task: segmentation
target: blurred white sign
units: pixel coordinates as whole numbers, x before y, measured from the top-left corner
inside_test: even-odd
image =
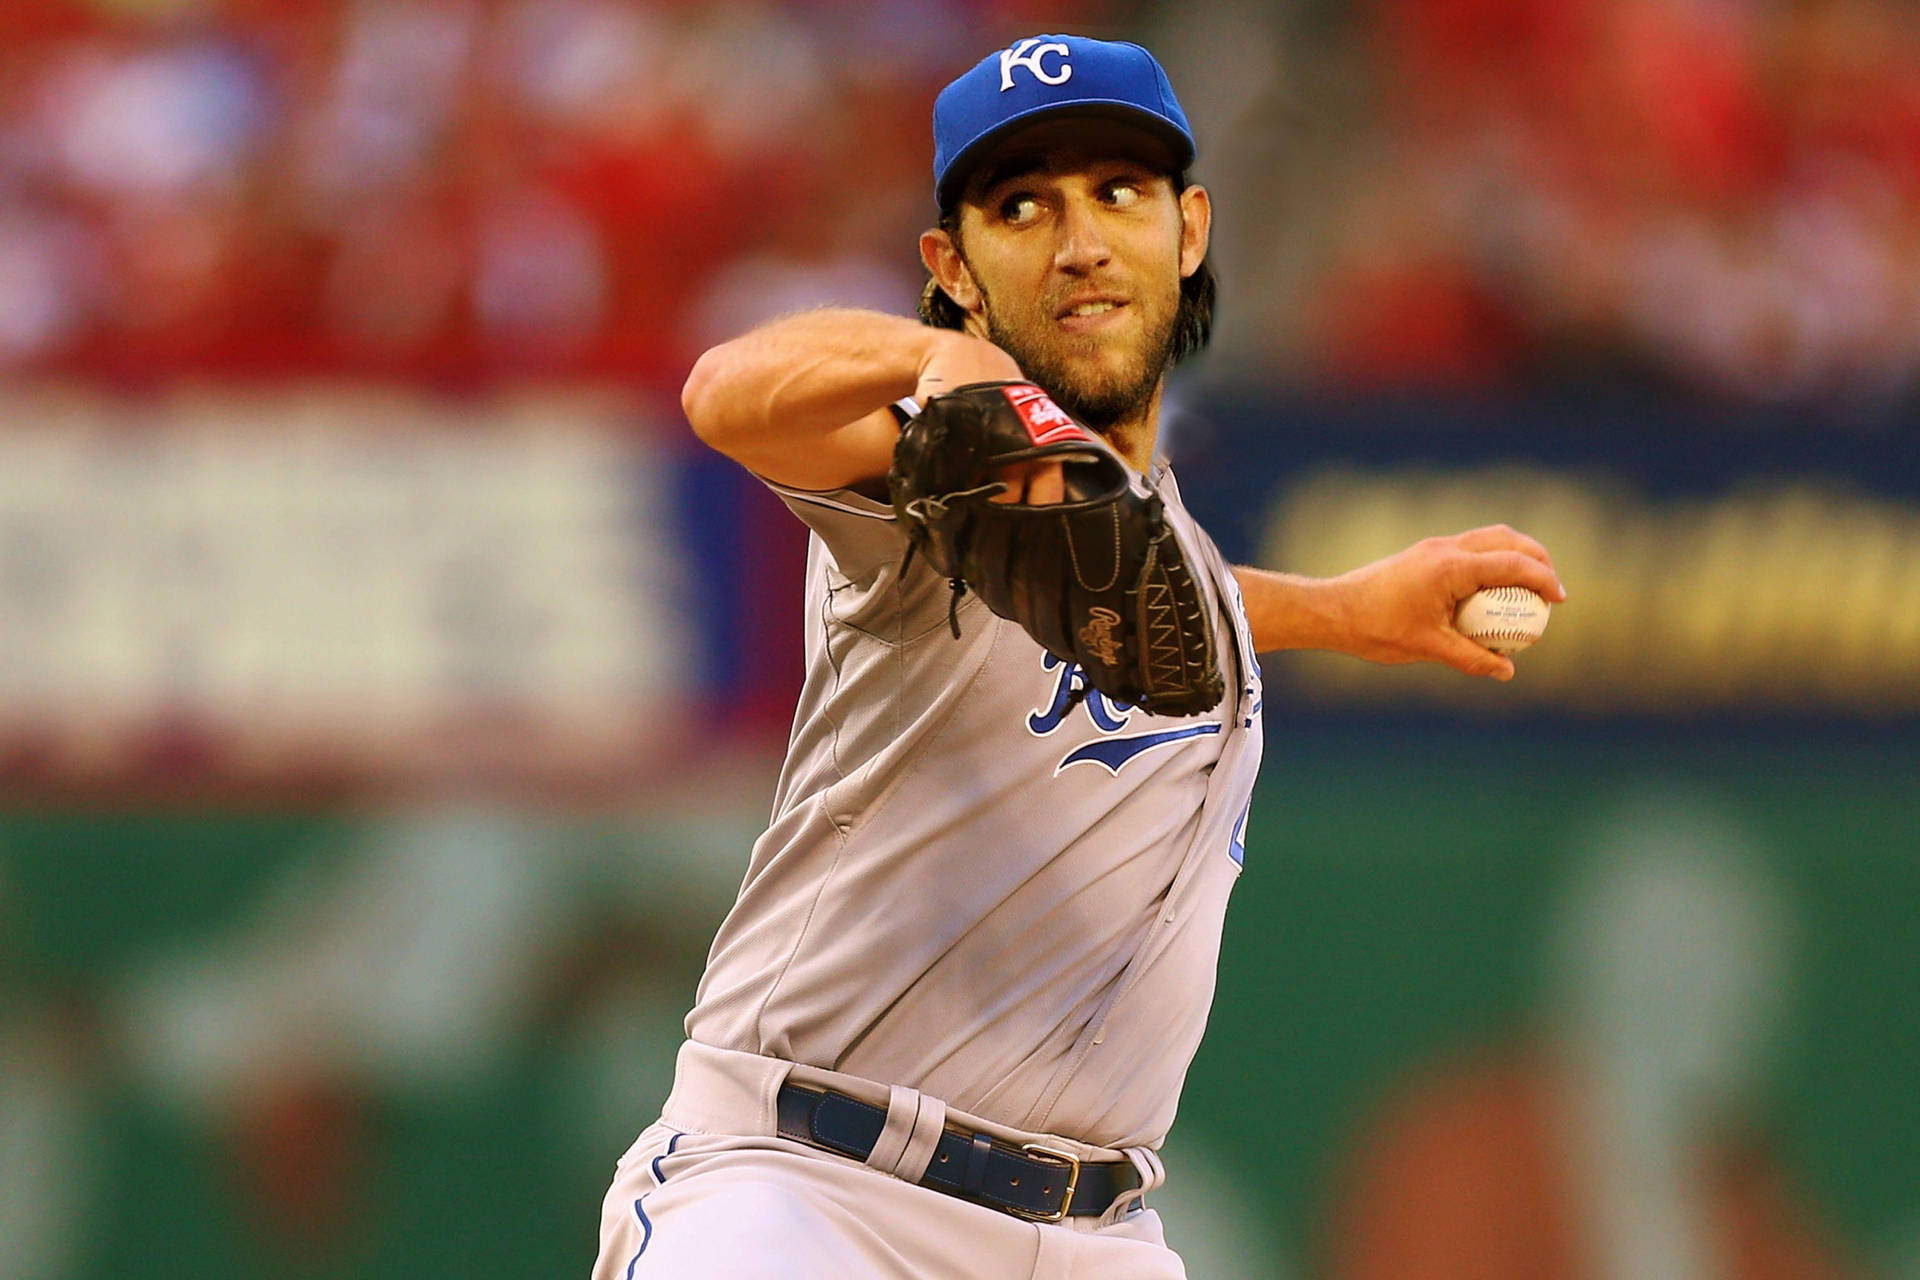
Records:
[[[0,749],[66,776],[116,775],[131,769],[250,778],[319,774],[346,782],[441,776],[572,776],[630,769],[677,716],[688,639],[679,625],[663,454],[620,398],[582,393],[532,394],[475,402],[338,388],[130,400],[40,391],[0,393]]]

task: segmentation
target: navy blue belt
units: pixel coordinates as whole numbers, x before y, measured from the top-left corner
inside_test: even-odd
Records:
[[[1030,1220],[1055,1223],[1068,1216],[1101,1215],[1122,1195],[1141,1186],[1141,1177],[1131,1161],[1084,1163],[1071,1153],[1039,1144],[1010,1145],[985,1135],[949,1127],[940,1136],[919,1185]],[[779,1090],[777,1104],[779,1136],[861,1161],[868,1159],[886,1124],[887,1111],[838,1092],[787,1084]]]

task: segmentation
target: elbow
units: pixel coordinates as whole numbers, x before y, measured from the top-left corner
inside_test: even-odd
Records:
[[[718,401],[722,377],[720,367],[724,359],[721,346],[707,350],[696,362],[682,388],[681,401],[683,412],[696,437],[710,446],[717,447],[717,440],[723,433]]]

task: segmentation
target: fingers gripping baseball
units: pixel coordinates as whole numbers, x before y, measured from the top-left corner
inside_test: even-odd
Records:
[[[1523,586],[1556,603],[1567,598],[1546,548],[1535,540],[1504,525],[1494,525],[1450,537],[1428,539],[1442,555],[1461,553],[1453,562],[1457,577],[1452,583],[1458,600],[1484,588],[1502,586]]]
[[[1551,558],[1545,547],[1536,540],[1502,523],[1467,531],[1451,539],[1441,538],[1441,542],[1452,541],[1467,551],[1517,551],[1540,562],[1548,568],[1552,568]]]
[[[1507,680],[1515,674],[1512,661],[1462,635],[1452,624],[1457,603],[1485,587],[1522,585],[1552,602],[1565,601],[1566,594],[1542,545],[1504,526],[1491,526],[1457,535],[1431,538],[1349,574],[1358,656],[1385,664],[1435,660],[1467,674]]]

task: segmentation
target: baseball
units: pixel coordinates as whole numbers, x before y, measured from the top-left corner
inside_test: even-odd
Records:
[[[1517,585],[1481,589],[1460,602],[1455,611],[1454,625],[1461,633],[1495,653],[1512,654],[1529,647],[1544,633],[1550,612],[1549,603],[1532,590]]]

